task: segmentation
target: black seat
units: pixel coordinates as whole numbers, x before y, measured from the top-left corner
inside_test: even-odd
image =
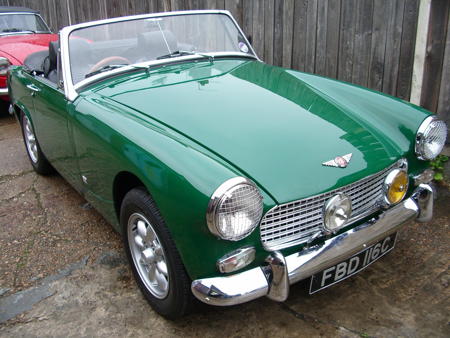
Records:
[[[44,64],[43,68],[44,72],[44,76],[54,83],[57,83],[57,58],[59,46],[59,42],[57,41],[53,41],[49,43],[48,57],[44,60]]]
[[[44,61],[48,56],[50,51],[46,50],[41,51],[37,52],[31,54],[26,57],[24,61],[24,65],[28,70],[33,71],[39,74],[43,74],[44,72]]]

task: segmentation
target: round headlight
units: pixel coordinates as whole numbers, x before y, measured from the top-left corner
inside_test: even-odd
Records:
[[[351,216],[352,210],[352,204],[350,198],[346,195],[342,193],[333,196],[325,203],[323,215],[323,220],[324,226],[327,232],[335,232],[344,226]]]
[[[213,194],[209,203],[207,213],[207,223],[210,231],[215,235],[223,239],[235,241],[243,238],[250,234],[257,226],[262,216],[263,208],[262,197],[259,190],[253,182],[243,177],[235,177],[224,182]]]
[[[442,150],[445,144],[447,135],[447,128],[446,123],[442,121],[433,116],[430,116],[423,121],[418,130],[416,137],[416,143],[415,148],[416,154],[419,159],[426,160],[431,160],[438,156]]]
[[[385,180],[383,185],[383,189],[385,196],[385,201],[387,205],[391,205],[399,203],[404,197],[407,191],[408,185],[408,175],[406,171],[402,169],[393,169],[387,176]]]

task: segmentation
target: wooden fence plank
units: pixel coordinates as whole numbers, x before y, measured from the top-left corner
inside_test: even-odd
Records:
[[[129,2],[134,2],[133,10],[133,14],[146,14],[151,12],[150,9],[150,5],[149,1],[145,0],[129,0]]]
[[[66,26],[70,25],[69,18],[69,14],[67,5],[67,1],[63,0],[65,1],[54,1],[55,7],[56,22],[53,26],[52,28],[53,32],[57,32],[62,28]]]
[[[258,57],[263,57],[263,59],[266,63],[273,64],[274,42],[274,0],[266,0],[264,3],[265,7],[264,8],[264,55]]]
[[[282,66],[283,36],[283,14],[284,0],[276,0],[274,8],[274,38],[273,59],[273,63],[278,66]]]
[[[260,1],[253,1],[253,13],[252,20],[253,42],[253,46],[257,54],[258,55],[263,56],[264,52],[264,3]]]
[[[340,18],[341,0],[328,0],[327,17],[327,23],[326,46],[326,59],[325,74],[326,76],[335,78],[337,77],[338,61],[339,44],[340,32],[339,28],[340,26]]]
[[[398,72],[397,89],[396,96],[409,101],[410,96],[413,67],[415,42],[418,14],[419,0],[406,0],[405,7],[402,30],[402,37],[400,49],[400,55]]]
[[[381,91],[383,86],[383,76],[385,60],[386,38],[387,27],[386,23],[386,19],[389,15],[387,6],[390,1],[386,0],[374,0],[372,32],[371,51],[369,71],[368,86],[370,88]]]
[[[356,19],[356,14],[357,0],[347,0],[342,2],[341,14],[340,31],[341,31],[340,35],[338,69],[338,79],[345,81],[352,81],[353,63],[354,39],[354,35]]]
[[[241,28],[243,23],[242,10],[242,4],[241,0],[225,0],[225,9],[229,11],[237,22]]]
[[[392,95],[396,95],[398,72],[398,67],[399,63],[401,38],[404,7],[404,0],[398,0],[394,2],[390,2],[388,9],[390,13],[387,30],[387,36],[385,54],[386,54],[383,78],[383,92]]]
[[[306,44],[307,16],[308,0],[300,0],[295,2],[294,13],[293,42],[292,61],[292,67],[303,71],[305,70],[306,56],[306,50],[308,47]]]
[[[283,25],[282,58],[282,66],[289,68],[291,67],[292,59],[292,53],[293,31],[293,24],[294,4],[294,0],[285,0],[283,10]]]
[[[243,29],[245,34],[249,37],[250,37],[251,43],[253,39],[253,14],[252,16],[253,10],[253,5],[251,1],[245,0],[243,2]]]
[[[326,60],[327,26],[327,19],[328,3],[325,1],[318,1],[317,18],[317,31],[316,52],[315,73],[321,75],[325,75],[326,71]]]
[[[437,113],[440,117],[446,121],[448,129],[448,135],[450,135],[450,22],[450,18],[447,18],[446,39],[443,67],[438,104]],[[447,143],[450,144],[450,136],[447,139]]]
[[[352,77],[352,82],[360,85],[367,86],[370,60],[370,55],[372,32],[373,8],[373,1],[358,1],[357,8],[357,13],[358,17],[356,21],[355,30]]]
[[[316,41],[317,19],[317,0],[308,0],[307,17],[306,40],[306,46],[307,48],[305,58],[305,71],[307,72],[314,73],[315,67],[315,59]]]
[[[442,28],[447,26],[450,8],[450,2],[446,1],[432,1],[430,13],[430,25],[428,33],[427,48],[427,53],[425,61],[424,77],[421,98],[421,106],[422,106],[432,111],[437,111],[438,99],[440,88],[443,59],[444,58],[446,31]]]

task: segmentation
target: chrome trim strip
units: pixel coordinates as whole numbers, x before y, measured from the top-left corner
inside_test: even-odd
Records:
[[[163,67],[168,64],[179,62],[195,60],[199,60],[210,62],[201,55],[209,55],[213,57],[237,57],[242,57],[246,58],[257,59],[253,56],[245,53],[235,52],[216,52],[212,53],[207,53],[200,55],[198,54],[182,56],[175,58],[170,59],[154,60],[129,65],[111,70],[107,72],[97,74],[89,77],[79,82],[72,87],[77,91],[91,84],[104,78],[108,78],[117,75],[131,71],[142,70],[147,67],[150,71],[152,66],[159,66]]]
[[[379,216],[348,231],[332,238],[319,245],[307,248],[299,252],[285,257],[286,267],[284,271],[288,275],[289,285],[304,279],[322,270],[337,263],[374,244],[381,239],[399,230],[404,223],[421,215],[432,216],[432,209],[433,191],[429,185],[421,185],[415,191],[411,197],[384,212]],[[273,261],[282,262],[281,252],[273,252],[266,261],[270,265],[253,268],[247,271],[229,276],[200,279],[192,281],[191,289],[195,297],[208,304],[223,306],[239,304],[270,294],[273,300],[285,300],[284,295],[288,294],[289,286],[283,283],[282,273],[274,268]],[[276,263],[278,267],[284,265]]]
[[[0,96],[7,95],[8,95],[9,91],[7,86],[6,88],[0,88]]]
[[[73,101],[78,97],[77,89],[97,80],[102,77],[93,76],[88,79],[84,80],[76,85],[73,85],[69,57],[69,45],[68,47],[69,36],[73,31],[78,29],[96,26],[104,24],[135,20],[158,17],[184,15],[207,14],[222,14],[226,15],[230,18],[244,38],[247,44],[257,60],[261,61],[251,45],[248,41],[246,36],[228,10],[195,10],[193,11],[180,11],[156,13],[121,17],[87,22],[65,27],[60,32],[60,44],[62,64],[62,69],[65,95],[68,100]],[[147,62],[138,65],[143,65],[162,64],[169,63],[175,60],[155,60],[158,62]],[[178,58],[176,60],[188,60],[198,58],[194,56],[187,56]],[[244,53],[221,53],[224,54],[233,56],[242,55],[249,57],[249,55]],[[116,74],[112,71],[107,74]],[[212,55],[216,53],[211,53]]]

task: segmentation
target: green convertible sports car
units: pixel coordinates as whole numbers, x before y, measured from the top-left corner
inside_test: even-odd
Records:
[[[258,58],[242,31],[228,11],[191,11],[132,16],[79,24],[61,29],[58,42],[51,42],[48,50],[30,55],[21,66],[11,68],[9,82],[12,103],[10,109],[20,121],[27,152],[35,171],[44,175],[55,169],[101,213],[123,236],[125,249],[138,285],[154,309],[168,318],[176,318],[188,312],[196,298],[211,305],[234,305],[265,296],[277,301],[286,301],[291,283],[310,278],[310,293],[314,293],[356,273],[393,249],[400,225],[412,220],[427,221],[432,217],[433,190],[429,184],[434,176],[427,163],[439,154],[446,140],[447,126],[427,111],[404,101],[353,85],[314,75],[267,65]]]

